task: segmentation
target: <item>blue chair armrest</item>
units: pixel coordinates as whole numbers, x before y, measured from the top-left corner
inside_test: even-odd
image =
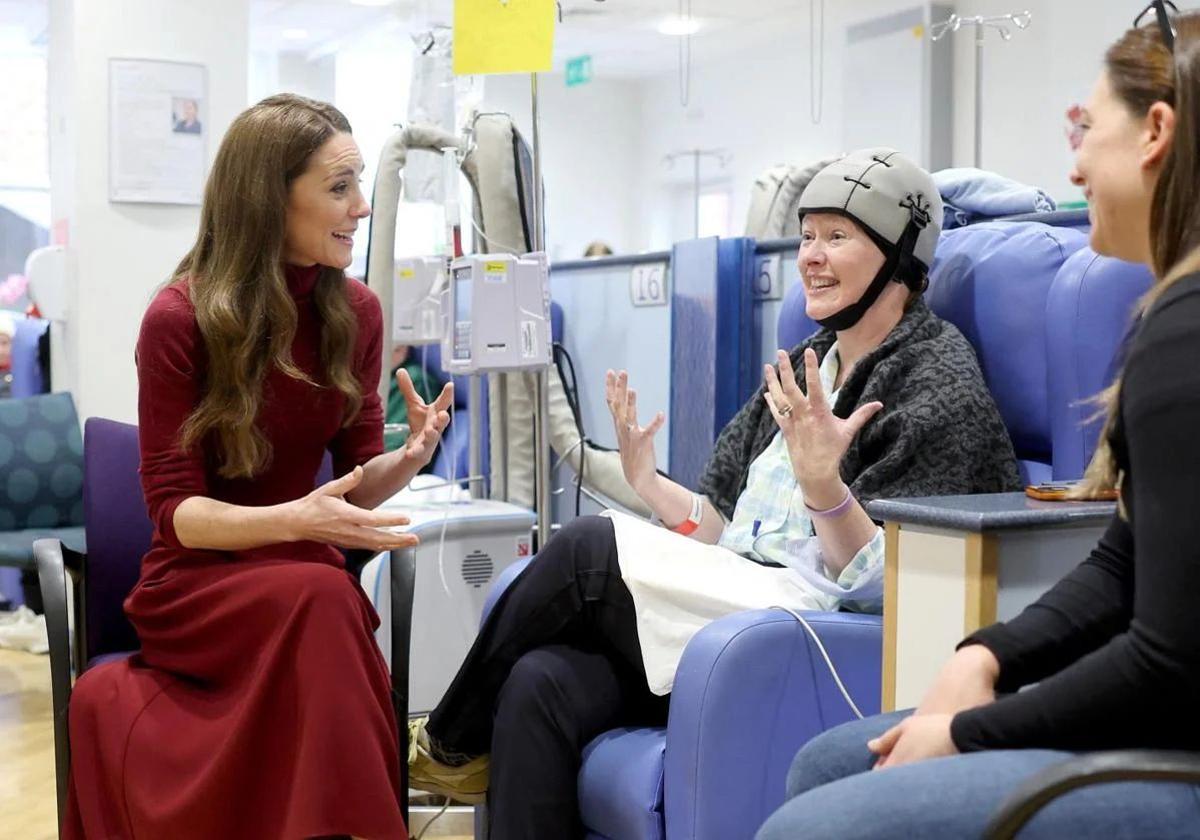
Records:
[[[501,595],[515,579],[529,564],[533,558],[531,557],[511,564],[503,570],[493,583],[488,592],[482,610],[481,622],[487,618]]]
[[[665,820],[668,838],[695,840],[747,840],[784,799],[786,775],[797,749],[819,733],[854,718],[818,650],[801,625],[790,614],[776,609],[738,613],[715,621],[695,636],[685,650],[675,680],[668,725],[665,764]],[[865,716],[879,712],[881,692],[882,618],[852,613],[802,613],[821,639],[852,698]]]

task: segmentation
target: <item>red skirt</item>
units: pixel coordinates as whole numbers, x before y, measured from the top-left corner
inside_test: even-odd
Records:
[[[284,840],[344,834],[376,840],[407,839],[400,811],[397,725],[390,699],[390,678],[372,634],[379,620],[363,592],[344,569],[318,562],[271,561],[256,563],[219,562],[170,570],[162,579],[138,585],[125,605],[143,644],[139,656],[89,669],[77,682],[70,701],[71,775],[65,838],[206,840],[278,838]]]

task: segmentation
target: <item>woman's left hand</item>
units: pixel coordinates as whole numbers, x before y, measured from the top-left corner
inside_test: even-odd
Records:
[[[783,434],[795,475],[807,500],[813,490],[840,485],[840,463],[855,436],[872,416],[883,408],[883,403],[873,402],[862,405],[846,419],[837,418],[827,400],[821,384],[816,353],[810,348],[803,353],[807,395],[799,389],[788,353],[778,350],[779,372],[771,365],[765,365],[764,372],[767,388],[765,396],[771,412]],[[840,499],[814,499],[810,502],[819,509],[827,500],[830,506],[836,505]]]
[[[877,738],[867,742],[868,749],[879,756],[874,769],[885,769],[927,759],[959,754],[950,736],[951,714],[937,714],[917,715],[913,714]]]
[[[427,404],[417,392],[407,371],[402,368],[396,374],[399,387],[407,406],[410,432],[403,449],[405,461],[415,462],[420,468],[431,461],[442,433],[450,421],[448,410],[453,400],[453,382],[447,383],[432,404]]]

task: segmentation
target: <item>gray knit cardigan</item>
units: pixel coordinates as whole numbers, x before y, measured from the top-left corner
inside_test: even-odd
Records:
[[[1012,445],[994,401],[986,387],[973,349],[956,327],[935,316],[919,299],[879,346],[857,363],[840,390],[833,412],[844,419],[865,402],[880,401],[884,406],[855,437],[841,463],[841,476],[861,504],[879,498],[999,492],[1020,489],[1021,484]],[[764,385],[721,431],[698,488],[726,518],[732,518],[738,498],[746,486],[750,465],[767,447],[779,429],[763,398]],[[822,329],[792,350],[790,356],[801,390],[805,389],[802,358],[803,351],[811,346],[821,361],[836,339],[834,332]]]

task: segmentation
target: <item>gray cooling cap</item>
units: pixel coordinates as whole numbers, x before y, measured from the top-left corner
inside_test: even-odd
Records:
[[[913,254],[927,269],[931,266],[942,226],[943,202],[929,173],[896,150],[885,148],[873,148],[853,152],[823,169],[815,176],[801,195],[798,209],[801,217],[810,212],[835,212],[847,215],[893,246],[897,243],[913,215],[908,205],[914,203],[928,215],[928,222],[918,237]]]

